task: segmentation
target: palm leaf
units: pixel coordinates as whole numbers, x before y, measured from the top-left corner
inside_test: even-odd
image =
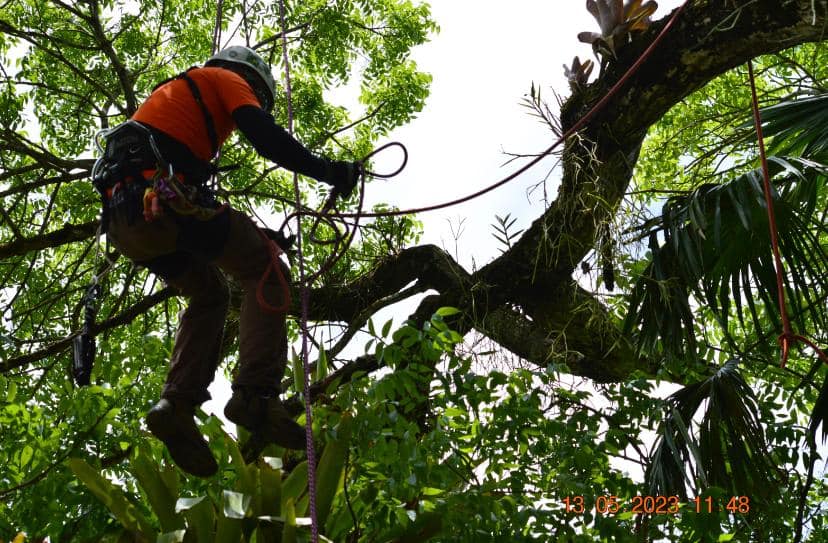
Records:
[[[772,501],[778,472],[768,452],[763,430],[759,420],[757,400],[751,389],[739,373],[737,360],[730,360],[709,378],[682,388],[667,399],[668,412],[661,425],[645,475],[651,495],[677,495],[687,499],[689,485],[693,495],[701,495],[708,487],[718,487],[729,491],[734,495],[748,495],[760,500]],[[691,424],[701,410],[699,423]]]
[[[642,225],[650,241],[651,261],[634,285],[625,326],[628,332],[636,331],[639,348],[643,350],[662,350],[665,354],[685,358],[693,356],[696,343],[692,305],[700,302],[709,307],[726,332],[729,320],[735,314],[743,328],[749,320],[757,330],[766,330],[768,318],[775,329],[780,327],[776,280],[761,173],[753,169],[722,185],[703,185],[690,193],[669,199],[659,216]],[[815,231],[815,208],[826,179],[826,168],[805,159],[770,157],[769,162],[774,181],[773,197],[780,248],[786,272],[786,298],[797,329],[804,330],[809,326],[826,327],[828,320],[824,299],[828,289],[828,258]]]
[[[762,109],[761,113],[763,134],[769,138],[768,153],[773,155],[799,156],[822,162],[828,155],[828,94],[811,97],[785,101]],[[747,120],[737,128],[741,141],[747,141],[756,137],[753,120]]]
[[[828,374],[822,386],[818,397],[814,407],[809,425],[810,442],[816,442],[816,436],[818,428],[822,425],[822,438],[823,444],[828,436]]]

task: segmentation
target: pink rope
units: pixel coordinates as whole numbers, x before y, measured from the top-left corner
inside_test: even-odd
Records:
[[[310,389],[311,371],[308,359],[308,321],[310,292],[306,277],[302,247],[303,239],[301,225],[301,218],[298,218],[297,236],[296,237],[299,272],[301,307],[300,312],[300,331],[302,336],[301,357],[304,373],[303,393],[305,410],[306,448],[308,472],[309,507],[311,519],[311,543],[318,543],[319,533],[316,505],[316,464],[312,430],[312,415]],[[279,7],[280,22],[282,33],[283,56],[288,114],[288,132],[293,134],[293,114],[289,59],[287,49],[287,45],[284,0],[279,0]],[[293,180],[294,184],[294,194],[297,208],[301,208],[301,194],[298,178],[298,174],[294,172]]]

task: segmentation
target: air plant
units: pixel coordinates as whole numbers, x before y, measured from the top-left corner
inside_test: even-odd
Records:
[[[634,31],[642,31],[647,29],[650,23],[650,16],[657,10],[657,3],[652,0],[645,2],[641,0],[627,0],[626,4],[621,0],[587,0],[586,7],[598,22],[601,32],[600,34],[593,32],[582,32],[577,35],[580,41],[591,44],[596,55],[601,57],[605,60],[610,57],[615,57],[618,48],[629,40],[629,34]]]
[[[573,59],[571,67],[563,65],[565,76],[569,82],[570,86],[573,91],[577,91],[586,85],[590,74],[594,66],[593,60],[587,60],[582,64],[578,56]]]

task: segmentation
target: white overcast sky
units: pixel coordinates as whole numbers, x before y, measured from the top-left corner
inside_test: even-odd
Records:
[[[595,60],[590,46],[577,41],[579,31],[598,31],[597,21],[587,12],[584,0],[512,0],[508,3],[494,0],[432,0],[432,15],[441,30],[430,42],[415,49],[413,56],[422,70],[434,76],[426,106],[411,123],[394,131],[387,139],[403,142],[410,152],[408,167],[391,181],[375,181],[367,187],[368,202],[386,202],[404,209],[452,200],[489,185],[515,170],[523,161],[503,165],[509,158],[503,152],[525,154],[542,152],[554,142],[554,135],[520,104],[533,82],[558,114],[553,89],[566,98],[570,92],[563,74],[563,64],[570,65],[574,56]],[[517,217],[515,228],[526,228],[541,211],[536,193],[532,195],[532,207],[526,191],[549,174],[555,160],[549,157],[514,181],[474,201],[454,208],[421,214],[425,232],[422,242],[444,246],[454,255],[455,249],[450,221],[455,227],[465,218],[458,254],[461,263],[469,269],[472,256],[479,267],[499,254],[490,225],[495,222],[495,214]],[[681,0],[661,0],[654,18],[659,19],[681,4]],[[549,198],[555,198],[560,174],[553,171],[548,180]],[[388,166],[376,170],[392,170],[398,159],[394,151],[388,151]]]

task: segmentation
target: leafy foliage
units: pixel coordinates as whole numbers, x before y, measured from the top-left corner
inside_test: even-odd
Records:
[[[642,78],[626,84],[646,91],[618,101],[564,146],[562,188],[543,214],[518,231],[513,211],[495,219],[504,254],[471,274],[433,246],[415,247],[422,225],[409,215],[366,220],[350,252],[315,281],[312,314],[317,358],[312,391],[321,532],[332,541],[824,541],[828,536],[818,437],[824,437],[828,388],[823,364],[797,352],[786,369],[776,368],[777,305],[752,130],[745,122],[749,98],[742,69],[717,68],[724,73],[693,94],[670,94],[687,74],[668,71],[669,87],[645,85],[665,75],[645,64]],[[308,492],[306,456],[272,448],[247,465],[215,416],[201,417],[221,471],[212,480],[189,479],[172,467],[161,445],[145,433],[140,420],[162,385],[181,302],[145,272],[108,253],[96,236],[98,205],[88,182],[92,133],[126,119],[156,82],[210,56],[219,5],[221,41],[253,45],[282,72],[282,30],[276,3],[230,0],[88,1],[27,0],[1,3],[0,14],[0,422],[0,538],[61,541],[287,541],[307,539]],[[410,51],[437,29],[426,4],[400,0],[312,0],[285,3],[296,135],[316,152],[335,158],[360,158],[391,130],[415,117],[427,97],[430,78],[414,64]],[[817,42],[758,59],[765,132],[769,138],[790,308],[798,328],[825,344],[825,141],[822,103],[828,64],[825,46]],[[590,61],[568,67],[574,100],[546,104],[534,82],[524,105],[556,134],[586,113],[648,42],[654,2],[588,2],[602,30],[589,38],[602,58],[602,74],[590,85]],[[222,149],[222,163],[242,165],[231,175],[222,176],[218,192],[234,206],[271,220],[293,201],[293,180],[237,138]],[[81,325],[83,291],[90,275],[110,266],[105,256],[116,262],[104,280],[93,387],[74,389],[68,378],[69,344]],[[698,52],[732,37],[717,18],[732,2],[694,3],[693,32],[671,34],[678,41],[706,27],[705,39],[661,59],[698,75]],[[632,497],[687,492],[676,514],[633,513]],[[395,330],[392,321],[374,327],[377,311],[415,294],[426,293],[410,320]],[[664,101],[675,104],[652,128],[642,146],[623,147],[629,133],[642,133],[639,114]],[[771,2],[752,2],[728,12],[725,22],[737,29],[767,12]],[[238,309],[232,308],[223,349],[229,373],[236,361]],[[572,278],[572,269],[591,270],[588,259],[597,259],[606,291]],[[329,256],[329,248],[305,244],[305,266],[318,271]],[[299,414],[300,366],[285,384],[285,403]],[[311,208],[324,198],[326,188],[302,179],[303,202]],[[330,91],[344,85],[356,92],[361,105],[350,111]],[[274,115],[287,124],[286,91],[282,87]],[[749,498],[751,512],[724,508],[734,497]],[[784,43],[797,43],[810,26],[802,23]],[[701,500],[710,498],[724,507],[701,514]],[[365,353],[353,355],[352,344],[368,335]],[[618,208],[632,170],[635,188]],[[665,401],[666,386],[684,387]],[[717,48],[710,64],[731,53]],[[584,511],[566,509],[581,497]]]
[[[71,458],[67,464],[77,477],[111,512],[126,534],[136,541],[195,541],[235,543],[256,540],[296,541],[299,534],[307,530],[306,514],[308,506],[307,462],[299,464],[286,479],[282,474],[282,459],[278,457],[265,457],[252,464],[246,464],[234,440],[222,431],[218,420],[212,417],[204,428],[209,433],[212,442],[220,445],[225,459],[222,478],[213,479],[201,496],[179,496],[180,481],[177,470],[169,464],[159,465],[146,442],[141,442],[131,457],[129,470],[149,506],[149,511],[142,510],[137,496],[127,494],[82,458]],[[344,459],[348,449],[352,422],[349,415],[344,414],[332,431],[333,435],[322,453],[317,470],[317,511],[320,522],[324,523],[335,495],[340,490]]]
[[[504,252],[506,250],[511,248],[514,241],[523,231],[522,229],[518,230],[514,230],[513,227],[518,218],[510,216],[512,215],[507,213],[504,217],[497,215],[495,217],[497,224],[493,224],[491,225],[495,232],[492,236],[503,245],[507,249],[500,249]]]
[[[678,495],[687,498],[688,465],[693,477],[690,481],[695,495],[701,495],[700,489],[713,486],[724,489],[731,495],[746,496],[769,503],[780,498],[774,493],[778,487],[774,468],[775,462],[766,453],[767,447],[759,419],[755,396],[738,371],[736,360],[730,360],[708,379],[687,386],[670,396],[666,403],[667,414],[660,430],[647,476],[652,495]],[[698,423],[698,435],[692,435],[693,421],[700,408],[705,411]]]
[[[705,184],[689,194],[670,198],[665,204],[660,217],[645,224],[643,234],[648,240],[652,259],[633,290],[626,325],[628,330],[639,329],[639,346],[650,350],[660,343],[668,354],[679,356],[695,351],[694,299],[708,307],[726,332],[732,310],[743,325],[748,314],[757,330],[766,327],[755,299],[774,311],[768,313],[779,329],[777,292],[774,264],[770,254],[770,236],[760,170],[752,170],[722,185]],[[807,322],[819,326],[826,325],[826,314],[819,300],[825,296],[828,258],[814,229],[819,218],[814,213],[826,177],[823,165],[800,159],[771,158],[772,172],[777,174],[774,200],[781,253],[793,279],[788,283],[787,298],[798,323],[804,329]]]

